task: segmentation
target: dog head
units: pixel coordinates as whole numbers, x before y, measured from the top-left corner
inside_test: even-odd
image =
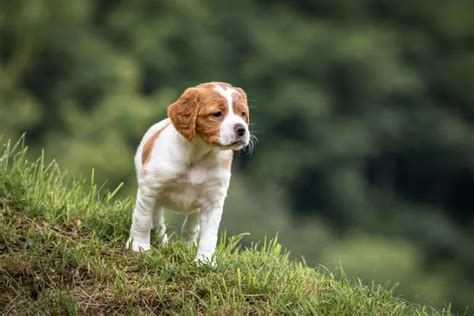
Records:
[[[250,134],[248,125],[250,117],[246,94],[241,88],[233,87],[230,84],[221,82],[211,82],[202,84],[185,90],[178,100],[168,107],[168,115],[176,130],[185,138],[190,141],[196,136],[201,137],[207,144],[224,149],[238,150],[248,145],[250,140]]]

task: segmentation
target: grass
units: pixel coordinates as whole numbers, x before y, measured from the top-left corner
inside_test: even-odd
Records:
[[[346,277],[337,278],[322,268],[310,268],[303,262],[291,262],[276,240],[266,240],[247,249],[241,249],[239,242],[243,236],[221,237],[216,255],[217,267],[198,267],[193,260],[194,249],[187,248],[176,238],[172,237],[169,245],[159,246],[156,241],[150,253],[136,254],[124,249],[130,223],[132,199],[116,200],[114,196],[117,190],[110,192],[94,184],[94,172],[90,180],[74,179],[62,173],[55,162],[45,163],[43,156],[31,163],[25,157],[26,150],[21,140],[15,145],[6,144],[0,153],[0,314],[90,314],[109,313],[234,314],[267,314],[400,315],[450,314],[449,310],[438,311],[426,306],[411,304],[393,295],[393,290],[374,284],[367,286]]]

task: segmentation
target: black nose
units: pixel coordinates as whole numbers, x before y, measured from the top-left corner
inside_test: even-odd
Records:
[[[244,125],[239,123],[235,125],[234,128],[235,133],[239,136],[241,136],[245,135],[246,131],[246,129]]]

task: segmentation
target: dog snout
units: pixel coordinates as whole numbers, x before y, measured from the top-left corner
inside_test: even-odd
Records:
[[[235,125],[234,128],[235,133],[240,137],[245,135],[246,133],[246,128],[243,124],[239,123]]]

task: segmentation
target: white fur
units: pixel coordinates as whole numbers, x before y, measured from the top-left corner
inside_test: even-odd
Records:
[[[158,229],[163,243],[167,242],[166,228],[163,217],[164,208],[171,209],[187,215],[182,227],[182,232],[185,242],[189,244],[197,243],[198,238],[196,261],[208,261],[212,258],[216,246],[218,229],[222,214],[224,202],[229,184],[231,173],[228,161],[232,155],[232,149],[239,149],[243,146],[248,144],[248,130],[247,123],[239,116],[233,113],[232,102],[232,94],[236,91],[230,88],[226,89],[219,86],[215,89],[224,96],[228,102],[229,113],[224,119],[220,129],[221,147],[214,147],[207,144],[198,136],[194,137],[192,141],[187,140],[179,134],[168,118],[152,126],[144,136],[138,148],[135,158],[135,163],[138,179],[138,189],[136,205],[133,214],[130,235],[126,245],[135,251],[150,250],[150,231],[153,226]],[[163,129],[152,147],[149,161],[143,166],[142,162],[142,151],[148,140],[160,129]],[[235,135],[234,128],[235,123],[242,123],[247,130],[246,136],[241,137],[243,144],[228,146],[238,140]]]

